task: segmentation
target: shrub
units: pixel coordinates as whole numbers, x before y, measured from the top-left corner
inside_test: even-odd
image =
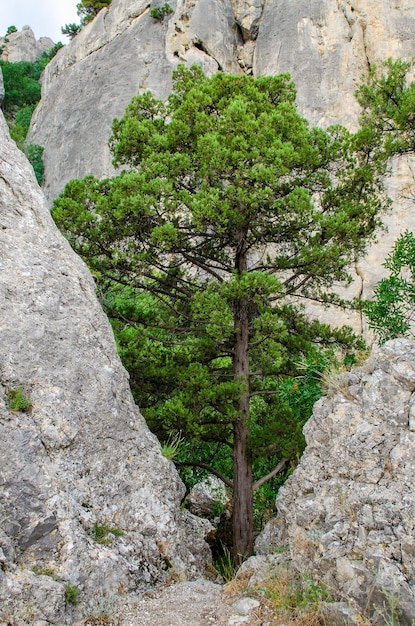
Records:
[[[161,21],[165,18],[164,17],[172,13],[173,13],[173,9],[171,7],[168,3],[166,3],[162,6],[155,7],[150,11],[150,15],[153,19]]]

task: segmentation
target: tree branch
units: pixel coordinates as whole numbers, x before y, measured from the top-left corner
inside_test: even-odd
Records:
[[[287,459],[283,458],[278,464],[271,472],[254,483],[252,489],[254,493],[257,490],[264,484],[278,474],[284,466],[287,461]]]
[[[226,485],[231,489],[233,489],[233,482],[228,479],[212,467],[207,464],[200,462],[175,462],[175,465],[179,467],[189,466],[190,467],[199,467],[207,470],[214,475],[220,479]]]

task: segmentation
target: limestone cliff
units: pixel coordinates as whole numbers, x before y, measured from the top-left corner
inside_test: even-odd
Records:
[[[354,92],[371,65],[389,57],[410,59],[415,53],[415,0],[394,2],[367,0],[295,0],[172,0],[173,13],[161,21],[150,18],[150,9],[158,3],[145,0],[113,0],[47,67],[43,80],[42,100],[34,116],[29,141],[44,146],[45,176],[45,192],[50,201],[61,191],[68,180],[91,173],[99,177],[113,174],[107,143],[113,117],[121,117],[131,97],[139,91],[151,89],[157,97],[164,98],[170,93],[172,69],[180,62],[201,64],[207,74],[218,71],[272,74],[289,71],[297,86],[299,111],[313,123],[323,126],[339,122],[351,128],[356,127],[358,112]],[[411,161],[404,159],[395,163],[389,187],[395,211],[385,219],[389,232],[380,236],[379,244],[372,248],[367,259],[355,267],[355,280],[348,294],[368,296],[382,273],[381,263],[402,229],[415,227],[408,187],[413,183]],[[342,315],[337,321],[354,323],[361,330],[361,318]]]
[[[32,62],[36,60],[45,52],[50,50],[54,46],[54,42],[48,37],[42,37],[37,41],[33,30],[28,26],[24,26],[22,30],[10,34],[6,38],[0,38],[0,44],[3,50],[0,56],[1,59],[11,62],[28,61]]]
[[[65,603],[65,584],[77,585],[80,595],[79,612],[90,610],[105,596],[142,589],[160,580],[200,575],[207,553],[196,518],[179,511],[184,489],[172,464],[161,455],[160,445],[148,429],[131,397],[126,373],[118,358],[112,332],[95,296],[94,283],[84,263],[75,255],[54,225],[29,163],[8,136],[7,125],[0,117],[0,331],[0,623],[67,625],[70,604]],[[30,398],[31,407],[26,410],[9,402],[14,392]],[[122,531],[122,536],[107,533],[108,528]]]
[[[324,581],[346,603],[354,600],[374,626],[388,624],[394,602],[402,626],[412,626],[415,613],[415,496],[413,486],[415,478],[415,342],[403,339],[389,342],[381,349],[377,349],[362,367],[332,378],[328,394],[315,405],[313,415],[304,428],[307,446],[299,465],[280,491],[277,500],[278,515],[265,529],[256,544],[260,553],[274,552],[277,548],[288,544],[295,567],[304,574],[309,573]]]

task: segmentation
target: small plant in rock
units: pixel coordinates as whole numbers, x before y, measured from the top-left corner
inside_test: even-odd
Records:
[[[102,545],[111,545],[113,538],[109,535],[113,535],[115,537],[120,537],[124,535],[123,531],[117,527],[112,527],[105,523],[101,524],[95,522],[92,529],[91,534],[92,538],[98,543]]]
[[[78,587],[75,585],[69,582],[67,582],[65,586],[65,601],[67,604],[71,604],[75,605],[79,604],[79,598],[78,600],[79,591]]]
[[[164,17],[172,13],[173,13],[173,9],[171,7],[168,3],[166,3],[162,6],[154,7],[150,12],[150,16],[154,19],[160,21],[161,21],[165,18]]]
[[[10,411],[17,411],[26,412],[31,408],[32,404],[30,397],[24,393],[23,389],[21,386],[16,389],[10,390],[8,394],[8,400],[7,405]]]
[[[162,449],[161,451],[162,455],[170,461],[174,460],[178,453],[181,445],[184,443],[184,439],[181,435],[181,433],[176,433],[170,436],[169,437],[166,443],[162,445]]]

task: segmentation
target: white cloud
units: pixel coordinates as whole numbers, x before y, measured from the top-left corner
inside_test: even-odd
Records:
[[[79,0],[0,0],[0,35],[3,36],[10,25],[14,25],[20,31],[24,25],[29,25],[34,32],[37,39],[43,36],[50,37],[55,43],[62,40],[62,43],[67,43],[68,39],[61,34],[61,27],[68,23],[79,23],[80,19],[77,15],[76,9],[76,5]]]

